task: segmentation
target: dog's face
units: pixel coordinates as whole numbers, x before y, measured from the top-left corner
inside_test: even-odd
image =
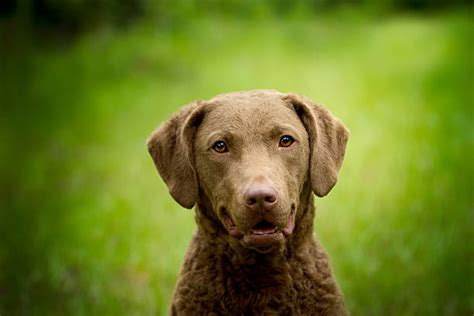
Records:
[[[168,186],[171,194],[181,205],[189,208],[205,199],[231,239],[236,240],[245,247],[264,252],[276,245],[281,244],[292,234],[295,227],[301,194],[304,186],[310,186],[317,195],[323,196],[329,192],[336,182],[338,170],[342,163],[348,133],[344,125],[325,110],[309,101],[293,95],[287,95],[271,91],[251,91],[221,95],[207,102],[195,103],[185,108],[155,132],[149,140],[148,147],[158,170]]]
[[[302,122],[294,110],[280,98],[262,99],[255,98],[251,103],[246,100],[224,100],[206,113],[195,136],[194,149],[195,169],[199,184],[211,202],[216,214],[231,236],[240,239],[243,245],[259,249],[265,248],[281,241],[292,233],[301,190],[306,179],[309,163],[309,146],[308,135]]]

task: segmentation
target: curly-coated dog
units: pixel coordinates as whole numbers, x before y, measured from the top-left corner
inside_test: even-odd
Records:
[[[337,175],[343,161],[348,132],[344,124],[322,107],[301,96],[269,90],[258,90],[222,94],[208,101],[197,101],[183,108],[154,132],[148,141],[148,149],[159,172],[174,199],[185,208],[194,208],[197,228],[185,257],[170,311],[172,315],[346,315],[343,297],[331,272],[328,256],[313,235],[314,204],[312,192],[321,197],[327,195],[337,181]]]

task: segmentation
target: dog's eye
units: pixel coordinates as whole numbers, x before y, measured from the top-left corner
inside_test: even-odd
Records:
[[[228,151],[227,146],[225,142],[221,140],[215,142],[212,148],[217,152],[220,153],[224,153]]]
[[[293,144],[295,140],[294,139],[293,137],[288,135],[285,135],[281,137],[279,143],[279,147],[288,147],[292,144]]]

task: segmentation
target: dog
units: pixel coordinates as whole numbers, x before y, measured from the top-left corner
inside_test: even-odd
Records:
[[[320,197],[326,196],[336,183],[339,170],[342,164],[349,132],[342,122],[321,106],[302,96],[270,90],[255,90],[228,93],[217,96],[208,101],[196,101],[184,107],[153,132],[147,143],[148,150],[160,175],[166,184],[172,197],[182,206],[189,209],[195,207],[196,231],[188,248],[174,293],[170,315],[347,315],[343,297],[331,272],[328,256],[313,234],[313,222],[315,211],[313,193]]]

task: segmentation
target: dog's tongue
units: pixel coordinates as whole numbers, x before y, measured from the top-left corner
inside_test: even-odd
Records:
[[[253,234],[260,235],[272,234],[273,233],[277,230],[277,227],[274,225],[266,221],[260,221],[255,227],[251,229],[251,233]]]

